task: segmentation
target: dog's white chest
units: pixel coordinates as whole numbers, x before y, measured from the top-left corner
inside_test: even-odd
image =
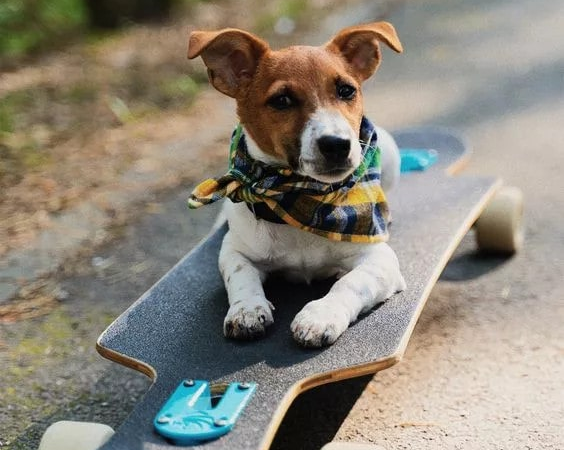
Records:
[[[268,272],[282,271],[290,279],[310,281],[315,278],[323,278],[344,273],[350,264],[350,259],[356,255],[361,250],[361,246],[357,244],[330,241],[322,237],[302,231],[292,226],[275,224],[264,220],[257,220],[244,203],[234,204],[229,202],[226,206],[234,245],[252,261]]]

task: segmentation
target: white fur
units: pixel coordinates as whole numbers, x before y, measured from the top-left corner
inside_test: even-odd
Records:
[[[317,142],[320,137],[329,135],[348,140],[352,143],[349,158],[351,169],[345,176],[340,176],[341,179],[353,172],[360,163],[361,159],[361,147],[356,134],[348,122],[341,114],[336,111],[324,108],[320,108],[312,114],[305,126],[301,138],[300,172],[305,175],[315,178],[321,181],[330,183],[339,181],[338,178],[327,176],[318,172],[319,162],[324,159],[319,150]]]
[[[379,148],[381,149],[381,186],[386,193],[390,192],[395,187],[399,181],[400,175],[400,155],[398,147],[394,139],[389,132],[380,127],[376,126],[377,140]]]
[[[262,284],[268,272],[281,271],[288,277],[308,282],[315,278],[325,278],[336,274],[339,278],[326,296],[306,304],[293,320],[291,330],[296,340],[304,346],[317,347],[333,343],[360,314],[405,288],[405,283],[400,271],[396,255],[387,244],[364,244],[332,241],[293,227],[256,219],[245,204],[227,201],[225,207],[229,228],[222,245],[219,258],[219,267],[226,286],[230,307],[224,322],[224,332],[228,337],[245,338],[260,336],[273,321],[273,305],[266,299]],[[320,134],[330,132],[344,137],[352,133],[335,114],[320,112],[306,127],[302,137],[303,156],[307,158],[315,154],[315,140]],[[393,138],[382,129],[378,129],[379,144],[383,151],[382,162],[385,173],[381,182],[389,188],[396,183],[399,173],[399,154]],[[260,151],[257,145],[246,135],[250,156],[268,163],[273,163],[272,158]],[[353,135],[350,142],[357,142],[357,138]]]

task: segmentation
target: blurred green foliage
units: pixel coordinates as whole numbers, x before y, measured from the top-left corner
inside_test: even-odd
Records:
[[[61,40],[84,27],[88,19],[83,0],[1,0],[0,5],[0,57],[18,57],[47,46]]]
[[[267,13],[261,16],[257,17],[257,22],[256,26],[258,31],[263,33],[272,29],[280,17],[286,17],[290,19],[296,20],[307,11],[310,3],[306,0],[281,0],[277,2],[275,10],[273,12]]]

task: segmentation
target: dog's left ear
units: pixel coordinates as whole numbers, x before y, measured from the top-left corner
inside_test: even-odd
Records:
[[[381,60],[381,54],[379,46],[379,41],[383,42],[399,54],[403,51],[402,45],[397,35],[394,27],[389,22],[378,22],[349,27],[342,30],[329,42],[325,46],[330,51],[342,55],[348,63],[355,75],[362,81],[370,77],[376,70]]]

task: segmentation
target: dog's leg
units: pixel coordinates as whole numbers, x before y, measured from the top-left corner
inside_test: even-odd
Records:
[[[386,244],[376,244],[368,252],[351,261],[352,270],[336,282],[327,295],[320,299],[308,303],[296,316],[291,325],[291,329],[297,342],[306,347],[318,347],[331,344],[336,340],[361,313],[369,310],[378,303],[385,301],[395,293],[405,289],[405,282],[400,272],[398,260],[392,249]]]
[[[267,327],[273,323],[273,305],[266,299],[262,284],[266,274],[260,271],[253,263],[236,249],[232,242],[230,232],[228,232],[224,239],[219,257],[219,267],[227,290],[230,307],[224,321],[224,333],[226,337],[241,339],[251,339],[264,335]]]

